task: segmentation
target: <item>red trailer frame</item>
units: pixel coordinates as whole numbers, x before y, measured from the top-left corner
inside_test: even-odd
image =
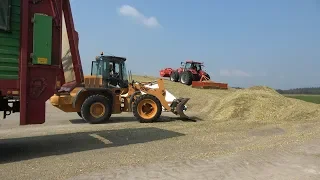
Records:
[[[41,124],[45,122],[45,115],[46,111],[45,104],[48,99],[60,88],[60,83],[66,89],[72,90],[73,87],[83,81],[83,72],[78,47],[78,35],[74,27],[73,19],[69,0],[43,0],[39,1],[29,0],[21,0],[21,18],[20,51],[20,63],[19,80],[0,80],[0,92],[2,92],[1,96],[16,96],[20,102],[20,125],[35,124]],[[42,13],[53,17],[52,36],[52,65],[37,65],[31,64],[30,58],[33,51],[33,43],[32,18],[35,13]],[[72,55],[72,59],[75,75],[75,81],[65,84],[65,82],[61,60],[62,38],[62,12],[64,14],[67,32],[69,40],[70,50]]]

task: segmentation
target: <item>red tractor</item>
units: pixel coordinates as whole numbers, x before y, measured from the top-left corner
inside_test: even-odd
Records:
[[[202,70],[203,63],[199,62],[191,61],[187,61],[185,62],[181,62],[181,67],[175,70],[171,68],[166,68],[160,71],[160,76],[163,77],[170,77],[170,80],[176,82],[180,82],[187,85],[191,85],[192,83],[192,81],[200,81],[201,77],[205,76],[208,81],[210,78],[209,74]]]

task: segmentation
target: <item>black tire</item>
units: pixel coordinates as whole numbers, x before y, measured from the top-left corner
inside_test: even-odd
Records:
[[[177,82],[178,82],[179,78],[179,73],[177,71],[173,71],[170,76],[170,81]]]
[[[189,71],[185,71],[181,73],[180,83],[181,82],[183,84],[187,85],[191,85],[193,80],[193,74]]]
[[[82,116],[81,112],[77,112],[77,114],[80,115],[78,116],[82,118]]]
[[[102,95],[91,95],[93,96],[89,96],[84,102],[81,108],[81,114],[83,119],[87,122],[91,124],[97,124],[105,122],[109,120],[112,112],[112,104],[111,104],[109,99],[106,97]],[[104,112],[101,116],[97,117],[94,117],[90,109],[93,104],[95,104],[95,103],[99,104],[99,105],[104,107]]]
[[[208,74],[204,75],[208,78],[209,81],[210,79],[210,75]]]
[[[161,102],[154,96],[149,94],[145,94],[140,96],[134,101],[132,109],[133,110],[133,114],[140,122],[141,123],[151,123],[157,120],[160,116],[162,112],[162,107]],[[142,110],[143,107],[142,107],[144,103],[148,103],[148,107],[151,103],[152,104],[153,108],[157,108],[149,113],[151,114],[148,118],[147,116],[149,115],[144,116]]]
[[[140,91],[136,91],[136,92],[132,94],[130,98],[129,103],[130,110],[128,111],[132,111],[132,107],[134,102],[135,101],[137,96],[141,95],[141,92]]]

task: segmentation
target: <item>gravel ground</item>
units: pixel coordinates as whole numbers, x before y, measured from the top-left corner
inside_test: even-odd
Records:
[[[285,122],[264,123],[260,121],[239,121],[233,120],[222,122],[216,122],[205,119],[200,119],[196,122],[187,122],[176,119],[169,113],[164,113],[161,122],[149,124],[141,124],[134,119],[131,114],[126,113],[113,117],[110,123],[95,125],[86,124],[78,118],[77,114],[66,114],[48,105],[47,122],[42,125],[18,126],[18,114],[10,116],[7,120],[0,120],[0,179],[88,179],[147,179],[276,179],[320,179],[320,150],[318,137],[320,133],[319,122],[315,121]]]
[[[112,180],[123,179],[138,179],[142,180],[153,179],[174,180],[213,179],[244,180],[251,180],[255,179],[266,180],[277,180],[281,179],[292,180],[296,179],[317,180],[320,178],[320,139],[306,143],[302,146],[295,147],[289,151],[283,151],[256,153],[242,153],[235,155],[197,160],[189,160],[161,163],[157,163],[141,166],[110,169],[103,173],[94,173],[70,178],[70,180],[95,180],[108,179]]]

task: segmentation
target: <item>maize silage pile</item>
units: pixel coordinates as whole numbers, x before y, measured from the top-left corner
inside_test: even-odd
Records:
[[[286,97],[280,94],[273,89],[262,86],[255,86],[250,88],[244,89],[214,90],[216,89],[198,89],[165,80],[165,88],[178,98],[179,97],[189,97],[190,99],[187,105],[189,111],[196,112],[200,118],[206,120],[223,121],[230,120],[263,121],[293,121],[306,120],[320,118],[320,105],[306,102],[304,101]],[[140,77],[139,80],[153,80],[157,78],[151,78],[151,79]]]
[[[274,90],[270,88],[266,87],[255,86],[250,88],[238,90],[234,92],[229,94],[221,99],[216,107],[211,109],[213,110],[208,113],[206,118],[215,120],[220,121],[222,120],[233,119],[255,121],[286,121],[284,120],[293,121],[307,120],[309,119],[320,118],[320,105],[306,102],[304,101],[286,97],[280,94]]]

